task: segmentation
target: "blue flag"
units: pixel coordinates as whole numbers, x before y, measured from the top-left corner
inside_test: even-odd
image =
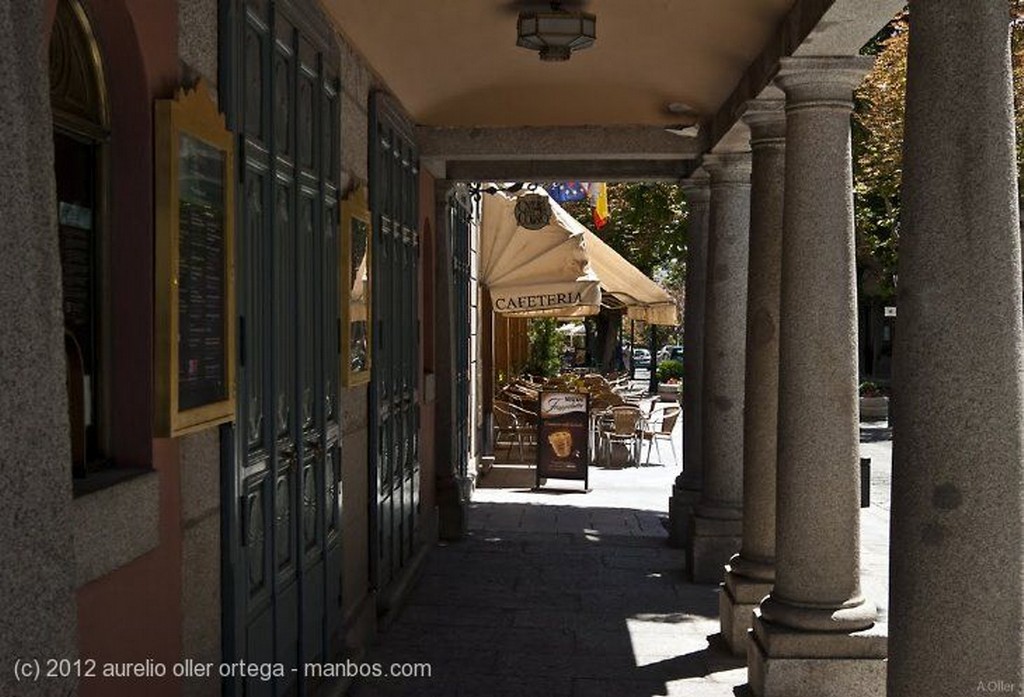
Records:
[[[550,184],[546,188],[547,192],[553,200],[560,204],[565,202],[586,200],[587,196],[586,185],[582,182],[558,182]]]

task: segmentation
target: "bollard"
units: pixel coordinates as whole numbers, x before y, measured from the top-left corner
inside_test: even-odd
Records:
[[[860,460],[860,473],[861,495],[861,500],[860,504],[861,508],[866,508],[870,506],[870,480],[871,458],[862,457]]]

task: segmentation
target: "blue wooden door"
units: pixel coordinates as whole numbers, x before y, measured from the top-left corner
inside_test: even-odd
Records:
[[[239,335],[238,420],[223,433],[223,551],[225,660],[283,664],[285,676],[271,680],[228,681],[228,694],[248,696],[311,695],[318,685],[304,676],[304,665],[330,658],[340,627],[341,550],[340,521],[340,448],[337,236],[339,160],[338,60],[327,25],[312,1],[232,0],[221,5],[221,105],[238,135],[237,280]]]
[[[418,192],[418,156],[409,126],[385,95],[375,92],[370,103],[370,196],[373,219],[372,261],[373,265],[372,296],[374,325],[370,396],[371,419],[370,477],[371,525],[371,581],[379,590],[387,587],[411,558],[415,544],[420,481],[418,384],[420,371]]]

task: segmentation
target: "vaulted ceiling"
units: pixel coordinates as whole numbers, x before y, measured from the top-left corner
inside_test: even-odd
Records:
[[[906,0],[564,0],[567,9],[582,9],[597,16],[597,39],[593,47],[574,53],[568,62],[543,62],[535,52],[516,46],[516,22],[520,10],[549,10],[548,2],[533,0],[320,0],[338,31],[361,53],[418,125],[418,141],[425,164],[440,177],[471,180],[546,178],[593,179],[677,179],[688,174],[702,154],[713,148],[746,147],[747,133],[738,119],[747,103],[768,87],[782,57],[793,55],[854,55],[904,4]],[[673,102],[692,108],[688,114],[669,111]],[[699,122],[701,129],[680,129]]]
[[[338,27],[375,68],[419,124],[438,126],[671,125],[691,121],[667,110],[672,101],[693,106],[701,116],[715,113],[775,31],[795,0],[590,0],[582,6],[597,17],[597,40],[593,47],[574,53],[569,62],[543,63],[535,52],[515,46],[517,12],[523,8],[545,9],[548,5],[527,0],[322,0]]]

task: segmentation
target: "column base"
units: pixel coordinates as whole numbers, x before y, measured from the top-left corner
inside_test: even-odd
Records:
[[[739,551],[742,541],[742,519],[727,520],[702,517],[694,513],[691,517],[691,536],[687,543],[687,569],[690,579],[696,583],[720,583],[726,566],[732,557]]]
[[[731,565],[726,565],[725,580],[719,597],[721,633],[731,652],[738,656],[747,656],[748,631],[752,628],[753,612],[760,602],[772,589],[772,583],[747,578],[736,574]]]
[[[799,631],[766,621],[761,616],[760,609],[753,612],[753,625],[747,642],[748,680],[751,691],[756,697],[886,697],[886,677],[887,637],[877,628],[852,633]]]
[[[686,547],[691,531],[690,523],[694,508],[700,498],[700,491],[682,488],[677,484],[673,486],[673,491],[669,501],[669,543],[672,547],[681,549]]]

